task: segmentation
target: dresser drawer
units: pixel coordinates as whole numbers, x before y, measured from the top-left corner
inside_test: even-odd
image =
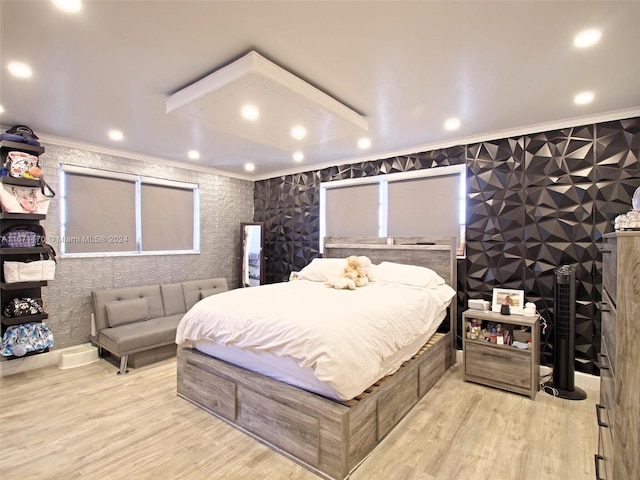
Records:
[[[532,386],[531,381],[532,357],[531,352],[518,350],[513,347],[504,347],[487,344],[478,344],[471,342],[466,342],[465,375],[468,380],[477,381],[502,388],[514,386],[529,390]]]
[[[612,444],[610,432],[605,428],[599,428],[598,447],[598,454],[595,459],[595,476],[596,480],[609,480],[613,479],[613,473]]]
[[[608,295],[606,290],[603,290],[603,296],[601,310],[601,323],[602,345],[602,351],[606,348],[609,366],[615,370],[616,360],[616,317],[617,319],[616,309]]]
[[[609,293],[610,297],[614,304],[617,304],[617,240],[615,237],[605,238],[604,247],[602,251],[603,273],[603,290],[605,290]]]
[[[613,371],[610,367],[606,349],[603,345],[603,351],[599,358],[600,374],[601,378],[600,383],[600,404],[602,408],[599,408],[599,417],[601,421],[609,426],[608,430],[611,432],[615,421],[615,377]]]

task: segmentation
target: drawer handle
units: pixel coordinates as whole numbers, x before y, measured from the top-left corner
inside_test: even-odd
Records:
[[[598,353],[597,356],[598,360],[596,366],[601,370],[610,370],[610,364],[609,366],[608,356],[605,354]]]
[[[600,475],[600,470],[599,465],[600,467],[600,462],[604,460],[603,456],[598,454],[594,454],[595,470],[596,480],[604,480]]]
[[[601,312],[609,313],[612,310],[607,306],[610,305],[606,302],[600,302],[600,308]]]
[[[606,408],[601,404],[597,404],[595,405],[596,409],[597,419],[598,426],[605,428],[609,428],[609,425],[601,420],[600,411]]]
[[[608,250],[604,248],[600,250],[602,254],[607,254],[612,253],[612,250]]]

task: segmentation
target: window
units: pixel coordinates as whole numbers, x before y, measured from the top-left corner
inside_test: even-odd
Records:
[[[413,236],[456,236],[458,240],[458,255],[464,255],[466,186],[465,181],[465,165],[448,166],[443,167],[348,180],[343,180],[321,183],[320,198],[320,250],[323,251],[323,241],[326,236],[377,236],[384,237]]]
[[[197,253],[199,249],[199,194],[198,185],[73,166],[63,165],[61,169],[61,255],[68,256],[116,255],[187,253]]]

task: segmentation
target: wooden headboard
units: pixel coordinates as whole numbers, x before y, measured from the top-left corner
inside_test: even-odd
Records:
[[[456,237],[394,237],[391,244],[386,238],[374,237],[326,237],[324,243],[324,258],[345,258],[351,255],[364,255],[370,258],[373,264],[378,264],[383,261],[422,266],[432,269],[442,277],[448,285],[457,291]],[[457,319],[457,298],[454,296],[449,307],[450,332],[452,333],[452,347],[453,363],[455,363]]]

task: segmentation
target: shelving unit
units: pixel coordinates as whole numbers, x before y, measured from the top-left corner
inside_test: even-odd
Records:
[[[21,247],[11,248],[0,248],[0,320],[2,336],[8,327],[33,322],[40,322],[48,318],[47,313],[12,318],[4,315],[5,308],[12,299],[24,297],[41,298],[41,288],[47,285],[46,281],[6,283],[4,277],[4,261],[17,261],[36,260],[48,250],[43,247]],[[15,225],[36,225],[47,216],[43,214],[35,214],[0,212],[0,233]],[[10,151],[20,151],[39,156],[45,151],[44,147],[3,140],[0,143],[0,165],[4,165],[7,156]],[[36,180],[10,177],[0,177],[0,183],[7,185],[28,186],[40,189],[40,182]],[[1,357],[5,359],[10,360],[18,357]],[[31,355],[44,352],[33,352],[26,355]]]
[[[463,340],[464,380],[481,384],[529,396],[534,400],[539,387],[539,347],[540,341],[539,322],[537,317],[527,317],[520,315],[503,315],[496,313],[477,310],[467,310],[462,314],[463,322]],[[492,325],[500,325],[505,333],[503,337],[503,343],[508,333],[513,339],[527,345],[527,349],[520,349],[510,344],[493,342],[490,337],[486,337],[482,334],[475,338],[470,338],[470,328],[475,321],[481,331]]]

